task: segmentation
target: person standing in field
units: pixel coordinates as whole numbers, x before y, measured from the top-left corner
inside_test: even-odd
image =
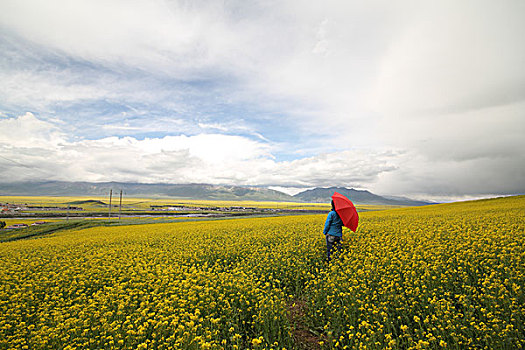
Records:
[[[326,237],[327,251],[327,261],[331,260],[332,249],[336,246],[339,252],[341,251],[342,235],[342,230],[343,222],[336,211],[334,206],[334,202],[332,199],[331,204],[331,210],[328,215],[325,223],[323,233]]]

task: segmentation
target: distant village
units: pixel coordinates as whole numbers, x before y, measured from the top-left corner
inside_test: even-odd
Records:
[[[51,206],[39,206],[22,204],[6,203],[0,203],[0,212],[3,214],[15,214],[19,212],[24,210],[41,211],[64,210],[80,211],[84,210],[83,208],[74,206],[65,207]]]
[[[14,224],[6,227],[3,229],[17,229],[22,228],[29,227],[29,226],[28,224],[22,223],[17,223],[19,224]],[[38,226],[44,224],[48,223],[44,221],[39,221],[32,223],[30,226]]]
[[[246,207],[242,206],[218,207],[197,207],[183,206],[161,205],[153,205],[149,207],[153,211],[212,211],[229,212],[233,211],[238,212],[251,212],[255,211],[262,212],[274,212],[279,209],[269,208]]]
[[[307,212],[311,213],[316,211],[300,209],[265,208],[242,206],[217,207],[203,206],[175,205],[171,204],[169,205],[151,205],[148,209],[132,208],[126,208],[124,212],[118,205],[111,205],[111,208],[118,208],[118,213],[113,213],[119,217],[141,217],[156,216],[177,217],[181,216],[194,217],[216,217],[248,215],[287,213],[303,213]],[[0,218],[34,218],[38,220],[43,220],[46,218],[66,218],[111,217],[111,210],[104,212],[99,210],[94,211],[77,206],[63,206],[43,205],[8,203],[0,203]],[[17,223],[6,227],[6,223],[0,220],[0,229],[15,229],[29,227],[24,223]],[[33,226],[45,224],[45,221],[38,221],[31,224]]]
[[[0,203],[0,216],[10,216],[18,214],[22,211],[26,210],[37,211],[67,210],[76,211],[81,211],[85,209],[78,207],[40,206],[22,204],[8,203]],[[23,223],[19,223],[8,226],[5,225],[5,222],[0,221],[0,229],[16,229],[25,228],[25,227],[42,225],[48,223],[45,221],[38,221],[34,222],[30,225]]]
[[[242,206],[218,207],[207,207],[168,205],[153,205],[149,207],[151,211],[219,211],[224,212],[239,211],[243,212],[256,211],[278,211],[277,209],[269,208],[246,207]],[[15,214],[20,212],[29,210],[32,211],[84,211],[84,208],[75,206],[40,206],[23,204],[5,203],[0,203],[0,214]],[[112,205],[112,207],[119,207],[116,205]]]

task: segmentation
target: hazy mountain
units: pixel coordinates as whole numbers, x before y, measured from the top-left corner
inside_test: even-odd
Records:
[[[0,183],[0,195],[57,196],[96,196],[103,197],[108,196],[111,188],[115,198],[121,189],[126,197],[144,197],[148,198],[155,197],[190,199],[228,200],[284,201],[329,203],[332,195],[336,191],[348,197],[356,204],[398,205],[407,206],[415,206],[432,204],[427,202],[416,201],[400,197],[382,197],[366,191],[338,187],[318,188],[302,192],[293,196],[274,190],[255,187],[225,186],[202,184],[153,184],[106,182],[99,183],[85,182],[45,181],[47,182],[28,182]]]
[[[417,201],[400,197],[390,197],[388,198],[377,195],[365,190],[361,190],[349,189],[341,187],[332,187],[328,188],[317,188],[301,192],[293,196],[296,199],[307,202],[320,202],[329,203],[334,192],[340,193],[348,197],[355,204],[393,205],[408,206],[417,206],[433,204],[429,202]]]
[[[21,195],[44,196],[108,196],[111,188],[113,192],[116,197],[121,189],[125,196],[142,197],[165,197],[191,199],[244,200],[293,201],[298,201],[291,196],[278,191],[267,189],[254,187],[222,186],[203,184],[150,184],[130,183],[108,182],[99,183],[85,182],[73,182],[50,181],[46,182],[34,182],[0,183],[0,195]]]

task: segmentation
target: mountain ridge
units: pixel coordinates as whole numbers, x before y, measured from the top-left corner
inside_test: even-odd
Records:
[[[166,184],[111,182],[77,182],[55,181],[43,181],[39,182],[22,182],[0,183],[0,195],[28,196],[107,196],[111,188],[116,196],[118,191],[122,189],[125,196],[153,198],[169,198],[207,200],[243,200],[266,201],[311,202],[329,203],[331,195],[336,191],[348,197],[357,204],[397,205],[410,206],[432,204],[428,202],[416,201],[401,197],[388,198],[377,195],[365,190],[358,190],[339,187],[317,188],[301,192],[293,196],[276,190],[258,187],[223,185],[200,184],[196,183],[190,184]]]
[[[327,202],[334,192],[338,192],[346,196],[355,203],[364,204],[390,205],[413,206],[417,206],[434,204],[430,202],[414,200],[402,197],[385,197],[374,194],[366,190],[358,190],[351,188],[350,189],[343,187],[332,187],[322,188],[318,188],[307,190],[299,193],[293,196],[303,201],[308,202]]]
[[[196,199],[207,200],[243,200],[294,201],[293,197],[284,193],[275,190],[253,187],[230,186],[203,184],[162,184],[140,183],[112,182],[76,182],[54,181],[47,181],[43,182],[24,182],[0,183],[0,195],[7,195],[62,196],[107,196],[112,188],[115,195],[117,190],[122,190],[126,196],[162,198]]]

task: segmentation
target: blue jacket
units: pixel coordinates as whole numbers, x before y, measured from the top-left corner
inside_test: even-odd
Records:
[[[329,234],[333,236],[337,236],[342,237],[342,229],[343,223],[338,214],[333,210],[331,211],[330,211],[327,217],[324,228],[323,233],[325,235]]]

